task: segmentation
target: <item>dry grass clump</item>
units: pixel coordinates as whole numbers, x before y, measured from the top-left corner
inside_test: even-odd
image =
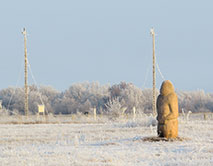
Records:
[[[171,142],[182,141],[186,141],[191,140],[189,138],[185,138],[181,137],[172,138],[158,137],[146,137],[141,139],[143,140],[141,141],[148,142],[161,142],[159,141],[167,142]]]

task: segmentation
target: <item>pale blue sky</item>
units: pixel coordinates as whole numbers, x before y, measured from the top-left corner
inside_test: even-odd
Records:
[[[209,0],[143,0],[51,0],[38,0],[34,1],[26,0],[8,0],[6,1],[0,0],[0,55],[1,59],[0,72],[1,77],[0,82],[0,89],[15,85],[18,78],[20,67],[24,59],[23,37],[21,33],[22,28],[25,26],[29,34],[28,39],[28,49],[29,59],[34,74],[38,83],[44,85],[50,85],[57,89],[62,90],[67,89],[72,83],[87,81],[98,81],[102,84],[110,83],[111,84],[118,83],[122,81],[131,82],[140,87],[143,85],[147,69],[152,63],[152,39],[149,32],[151,27],[154,27],[157,34],[156,39],[156,54],[161,71],[166,79],[170,79],[178,90],[192,90],[203,89],[207,92],[213,92],[213,79],[212,75],[213,65],[212,47],[213,29],[213,1]],[[152,87],[151,83],[152,79],[150,70],[145,87]],[[157,87],[158,89],[162,81],[158,72],[157,75]],[[24,82],[22,78],[17,86],[23,86]]]

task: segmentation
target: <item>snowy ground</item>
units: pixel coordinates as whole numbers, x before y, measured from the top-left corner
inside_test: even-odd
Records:
[[[106,120],[98,123],[84,123],[81,118],[81,123],[66,123],[44,124],[0,124],[0,165],[35,166],[45,165],[46,166],[66,166],[70,165],[77,166],[86,165],[97,166],[129,166],[151,165],[155,166],[160,165],[182,165],[180,166],[198,165],[213,166],[213,119],[211,114],[208,119],[204,120],[202,116],[192,116],[187,120],[179,117],[179,136],[184,139],[183,141],[165,142],[144,142],[142,138],[156,136],[156,126],[151,126],[152,118],[147,116],[143,118],[138,119],[134,122],[130,119],[123,120],[115,122],[111,122]]]

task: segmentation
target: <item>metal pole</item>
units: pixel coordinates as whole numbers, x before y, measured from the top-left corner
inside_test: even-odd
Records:
[[[28,116],[29,107],[28,104],[28,72],[27,68],[28,70],[27,66],[28,67],[27,52],[27,44],[26,46],[27,38],[27,33],[25,28],[24,28],[22,33],[24,36],[24,45],[25,59],[25,73],[24,71],[25,77],[25,115]]]
[[[156,80],[155,65],[155,33],[153,28],[151,29],[151,33],[153,40],[153,99],[152,104],[153,114],[156,115],[156,87],[155,89],[156,85]]]

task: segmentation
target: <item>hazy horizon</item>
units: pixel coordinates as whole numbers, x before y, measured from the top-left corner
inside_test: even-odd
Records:
[[[23,36],[21,32],[24,26],[29,34],[27,43],[29,60],[36,80],[39,85],[49,85],[61,91],[66,89],[74,83],[88,81],[90,82],[97,81],[103,84],[114,84],[122,82],[120,81],[130,82],[141,88],[142,88],[149,67],[149,71],[145,88],[151,88],[152,84],[152,38],[150,34],[150,29],[154,27],[156,34],[156,51],[157,61],[165,78],[171,80],[177,90],[186,90],[188,91],[202,89],[208,92],[213,92],[213,79],[210,74],[213,68],[212,63],[213,57],[211,56],[212,46],[211,39],[213,35],[213,22],[210,20],[213,13],[213,2],[209,0],[205,1],[183,1],[183,0],[172,2],[168,0],[159,1],[121,0],[112,1],[114,0],[102,1],[94,0],[88,1],[84,0],[78,1],[69,0],[55,1],[31,1],[22,0],[13,2],[9,1],[1,2],[0,8],[1,20],[0,43],[1,47],[0,51],[1,61],[0,70],[1,80],[0,89],[6,88],[10,86],[15,86],[19,76],[21,64],[21,78],[17,86],[23,86],[24,82],[23,75],[24,49]],[[163,81],[156,69],[157,77],[157,87],[158,89]],[[31,77],[28,84],[33,84]]]

